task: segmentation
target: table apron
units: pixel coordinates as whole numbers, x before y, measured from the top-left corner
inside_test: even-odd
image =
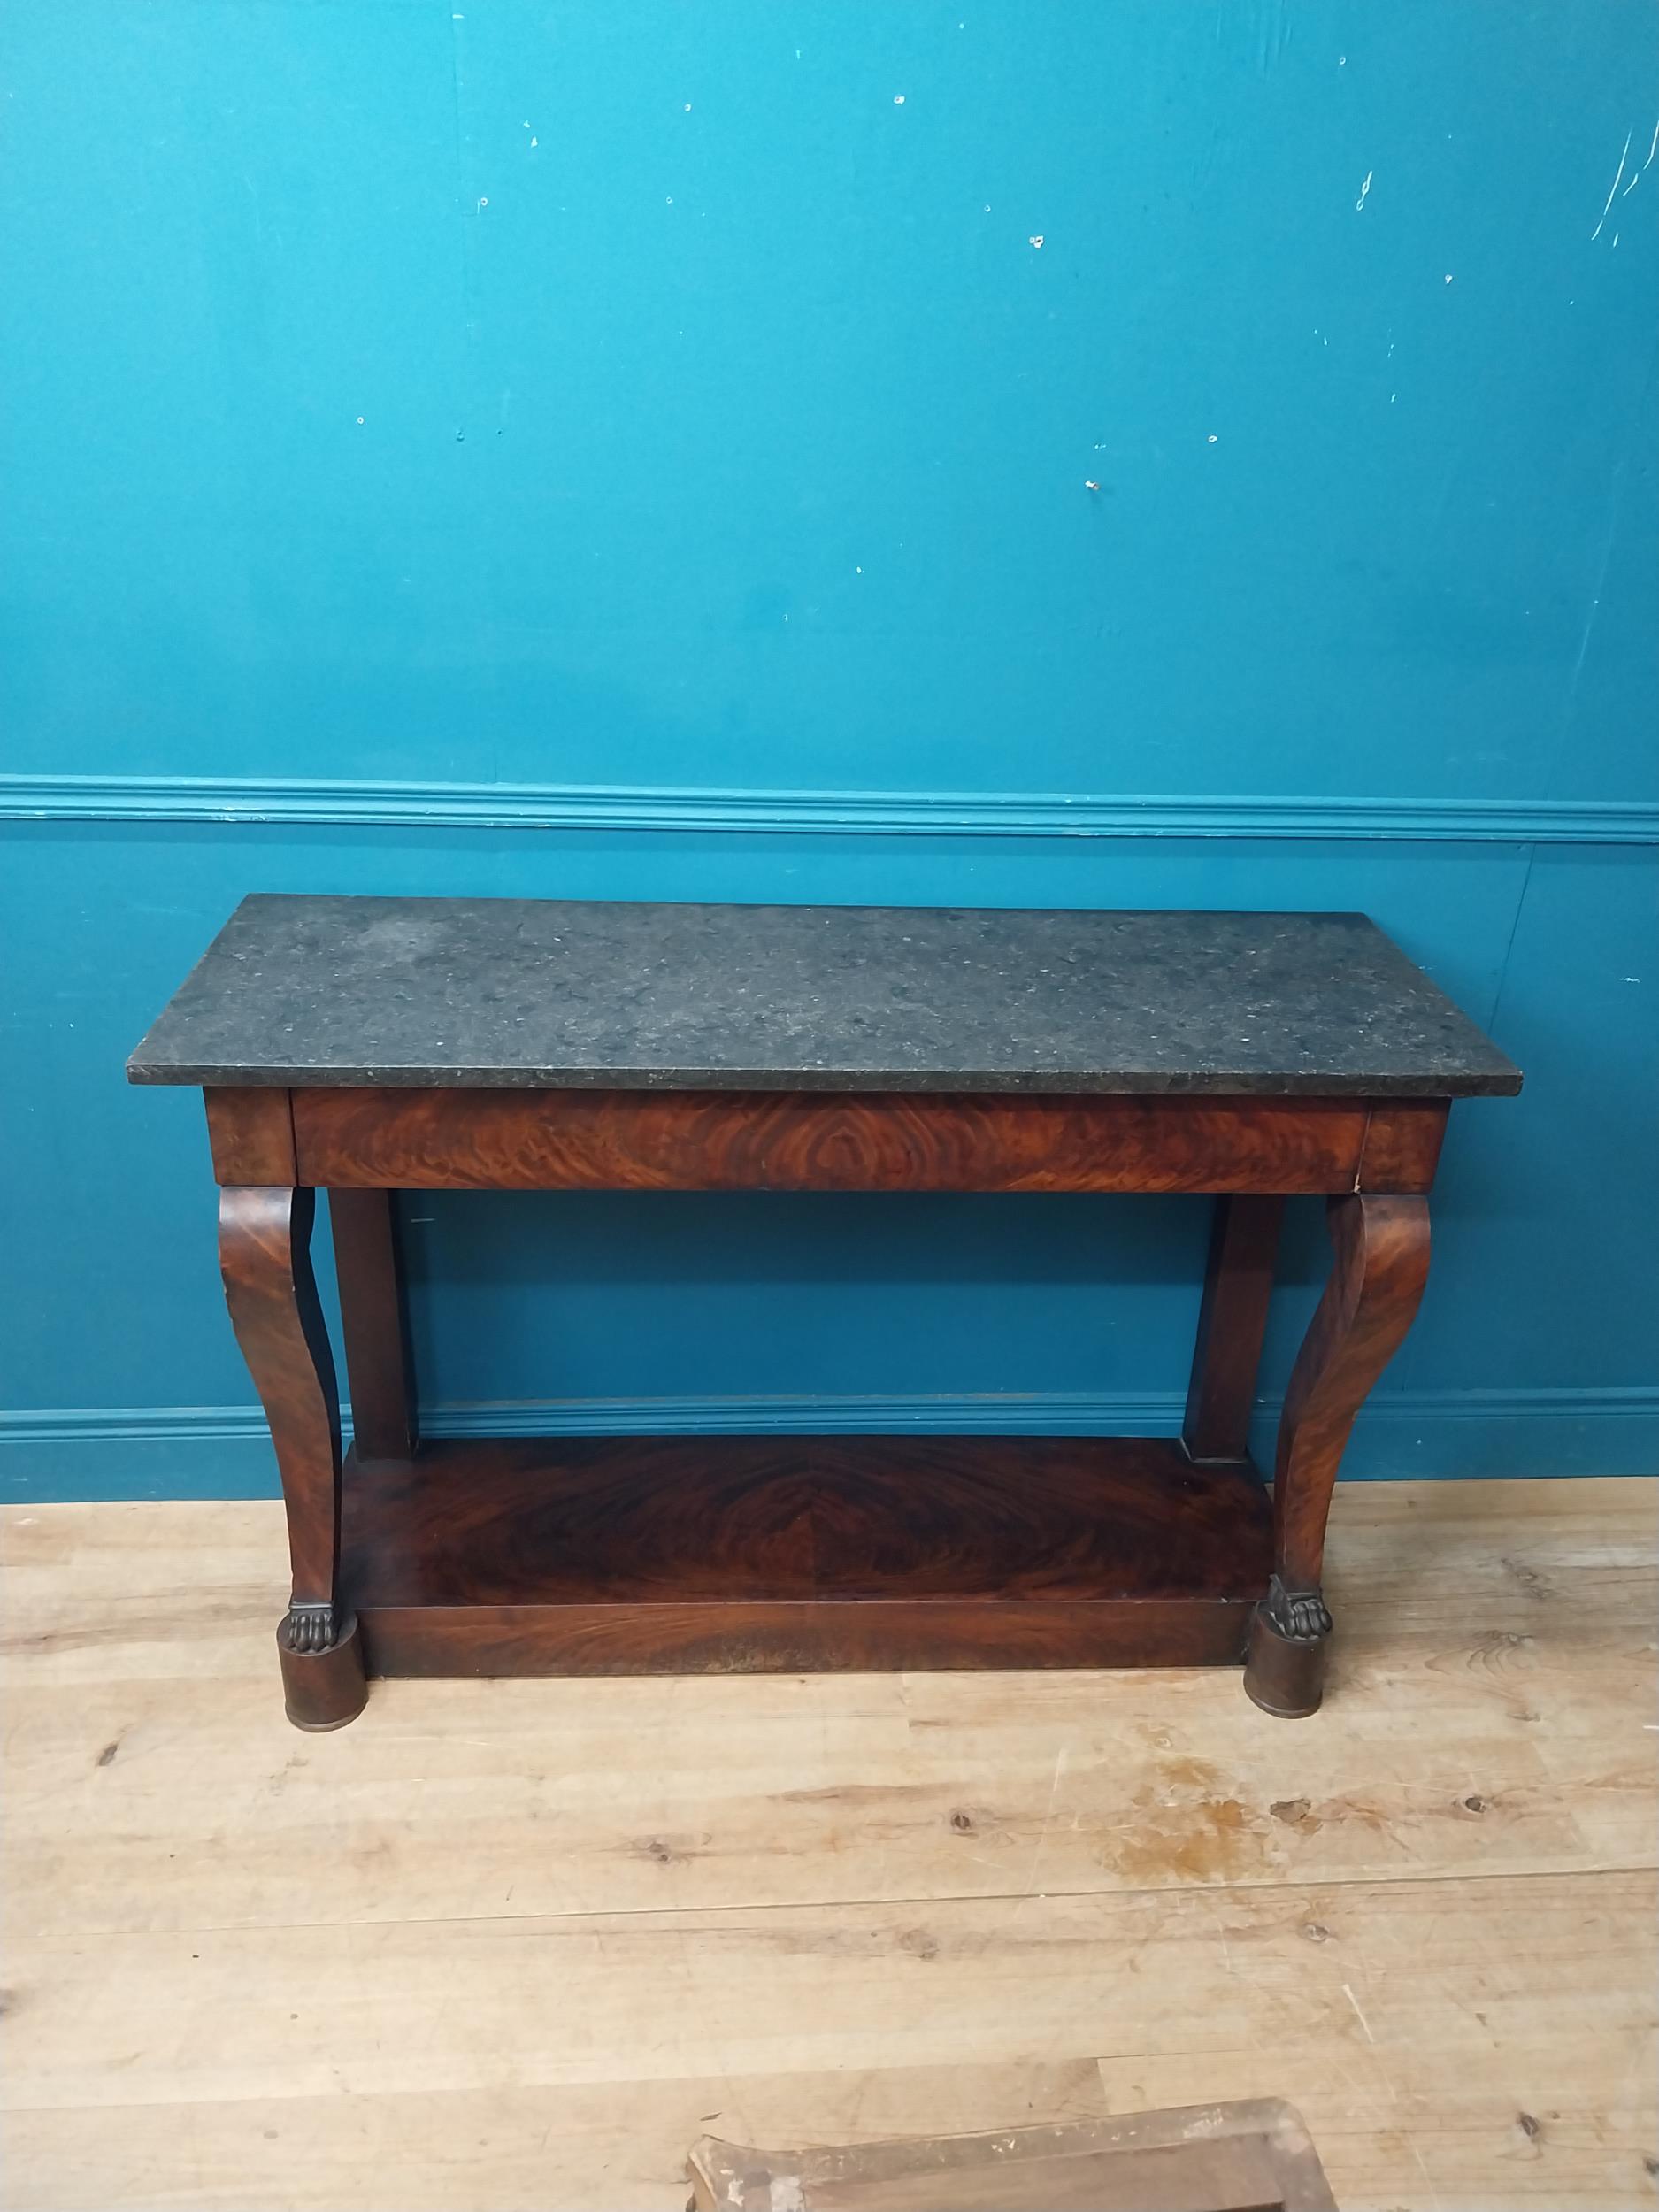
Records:
[[[1448,1101],[1144,1095],[321,1087],[209,1088],[207,1101],[218,1180],[342,1187],[414,1188],[996,1192],[1421,1193],[1431,1187],[1444,1128]]]

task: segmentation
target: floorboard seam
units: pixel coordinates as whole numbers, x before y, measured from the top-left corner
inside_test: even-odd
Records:
[[[1335,1878],[1311,1876],[1304,1880],[1105,1889],[972,1893],[820,1900],[757,1904],[590,1908],[579,1910],[301,1921],[264,1921],[175,1927],[36,1932],[36,1939],[44,1943],[288,1933],[352,1928],[379,1929],[572,1923],[633,1919],[669,1919],[871,1910],[910,1910],[999,1903],[1010,1906],[1098,1900],[1210,1898],[1248,1893],[1253,1897],[1279,1892],[1289,1896],[1338,1889],[1417,1887],[1437,1884],[1466,1886],[1534,1881],[1609,1880],[1659,1872],[1659,1859],[1626,1865]]]

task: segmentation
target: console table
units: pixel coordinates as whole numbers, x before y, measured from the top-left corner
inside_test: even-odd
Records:
[[[1517,1092],[1519,1071],[1361,914],[875,909],[256,895],[242,903],[127,1064],[134,1082],[203,1086],[220,1206],[221,1267],[234,1327],[269,1421],[286,1502],[294,1586],[277,1638],[288,1717],[303,1728],[337,1727],[362,1709],[367,1676],[1242,1663],[1250,1697],[1286,1717],[1317,1709],[1330,1620],[1320,1594],[1325,1517],[1355,1414],[1411,1322],[1428,1270],[1430,1191],[1451,1100]],[[904,1437],[419,1440],[394,1194],[410,1189],[1213,1194],[1217,1202],[1186,1420],[1180,1439]],[[1325,1194],[1335,1263],[1290,1378],[1270,1495],[1248,1458],[1248,1430],[1285,1196]],[[307,1251],[317,1188],[329,1191],[353,1440],[343,1461],[334,1371]]]

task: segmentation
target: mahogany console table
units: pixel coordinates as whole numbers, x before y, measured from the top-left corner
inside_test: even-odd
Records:
[[[204,1086],[220,1205],[222,1270],[234,1326],[269,1421],[286,1501],[294,1587],[277,1639],[289,1717],[303,1728],[339,1726],[362,1709],[366,1676],[1241,1663],[1256,1703],[1287,1717],[1317,1709],[1330,1621],[1320,1594],[1325,1517],[1356,1412],[1410,1324],[1429,1263],[1428,1195],[1452,1099],[1517,1093],[1519,1071],[1363,915],[913,910],[254,895],[241,905],[127,1064],[133,1081]],[[393,1194],[429,1188],[1214,1194],[1217,1202],[1184,1429],[1180,1439],[797,1437],[419,1440]],[[1269,1498],[1246,1441],[1285,1195],[1325,1194],[1335,1263],[1290,1379]],[[316,1188],[329,1191],[354,1441],[342,1464],[335,1376],[307,1254]]]

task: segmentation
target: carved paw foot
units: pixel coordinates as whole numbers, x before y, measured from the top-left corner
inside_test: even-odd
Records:
[[[1333,1623],[1318,1591],[1288,1591],[1278,1575],[1271,1578],[1269,1593],[1262,1606],[1262,1612],[1277,1633],[1286,1640],[1300,1643],[1317,1643],[1330,1635]]]
[[[291,1605],[280,1631],[281,1643],[289,1650],[302,1655],[315,1655],[330,1648],[336,1640],[336,1619],[334,1609],[331,1603],[298,1603]]]
[[[1288,1590],[1280,1577],[1272,1576],[1267,1595],[1257,1605],[1250,1620],[1243,1686],[1253,1702],[1270,1714],[1285,1719],[1310,1717],[1320,1708],[1332,1621],[1317,1589]]]
[[[355,1615],[322,1603],[294,1603],[278,1627],[276,1638],[288,1717],[296,1726],[310,1731],[326,1731],[342,1726],[362,1710],[367,1692],[360,1628]]]

